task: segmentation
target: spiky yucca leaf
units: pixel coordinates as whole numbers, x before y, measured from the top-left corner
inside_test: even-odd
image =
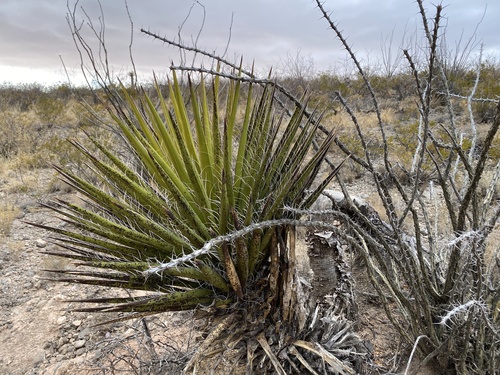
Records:
[[[313,193],[308,193],[332,141],[332,135],[326,138],[317,152],[311,155],[311,146],[318,123],[305,119],[303,107],[297,107],[290,119],[277,119],[274,110],[274,92],[271,84],[262,88],[233,81],[227,83],[225,100],[220,101],[222,90],[218,77],[213,78],[210,92],[202,75],[198,84],[188,81],[188,98],[183,98],[181,85],[175,75],[169,85],[169,98],[163,97],[157,84],[157,100],[142,92],[136,101],[123,88],[121,109],[110,113],[131,149],[134,163],[127,162],[94,141],[101,153],[93,154],[79,143],[72,142],[87,158],[89,168],[101,179],[101,188],[66,169],[56,168],[64,179],[86,198],[87,208],[62,201],[55,201],[49,206],[71,224],[71,229],[45,228],[53,231],[62,250],[56,254],[75,260],[75,264],[90,271],[63,270],[60,280],[102,286],[144,290],[155,294],[143,299],[113,298],[81,300],[98,305],[81,311],[155,312],[192,309],[200,305],[226,306],[233,301],[242,300],[262,289],[258,281],[269,277],[270,250],[287,228],[266,228],[256,230],[231,242],[224,242],[213,252],[206,252],[191,260],[172,267],[164,267],[156,274],[147,271],[161,264],[166,264],[194,252],[215,237],[227,234],[266,220],[290,217],[283,209],[284,205],[306,209],[335,174],[330,174]],[[243,89],[247,99],[240,103]]]

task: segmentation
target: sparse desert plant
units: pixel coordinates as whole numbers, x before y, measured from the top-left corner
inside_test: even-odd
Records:
[[[2,204],[0,207],[0,238],[3,237],[9,236],[12,223],[15,219],[22,217],[22,211],[17,207],[13,205],[9,204]]]
[[[30,171],[48,167],[50,163],[56,163],[60,165],[72,164],[80,168],[81,173],[85,171],[81,155],[67,140],[68,138],[79,139],[88,147],[92,148],[91,144],[86,140],[85,133],[89,133],[108,146],[117,143],[110,132],[105,127],[87,122],[78,122],[78,110],[84,107],[73,100],[63,101],[53,93],[58,91],[55,87],[51,92],[34,91],[22,86],[10,89],[16,91],[20,101],[23,97],[21,90],[30,90],[26,95],[32,100],[29,110],[21,111],[16,103],[6,102],[6,108],[0,114],[0,162],[22,175],[22,171]],[[0,89],[0,97],[7,94]]]
[[[27,112],[20,112],[14,108],[0,112],[0,157],[9,159],[23,153],[30,153],[37,147],[38,139],[33,116]]]
[[[41,125],[46,126],[50,128],[55,124],[59,117],[61,117],[64,111],[65,107],[64,103],[59,98],[54,98],[46,93],[42,93],[37,99],[33,106],[33,110],[41,121]]]
[[[32,84],[27,84],[17,85],[5,84],[0,86],[0,104],[3,109],[12,109],[21,112],[28,112],[32,106],[43,91],[43,87],[38,84],[34,83]]]

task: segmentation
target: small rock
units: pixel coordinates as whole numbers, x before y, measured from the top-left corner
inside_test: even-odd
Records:
[[[79,332],[77,337],[79,338],[77,339],[83,339],[90,335],[91,331],[89,328],[84,328],[83,330]]]
[[[44,344],[43,349],[50,349],[53,345],[53,343],[49,341],[48,341]]]
[[[85,347],[84,347],[77,349],[74,354],[76,355],[74,356],[79,356],[85,354],[86,352],[86,351]]]
[[[82,321],[80,320],[76,320],[72,322],[72,325],[75,327],[79,327],[82,323]]]
[[[73,344],[75,348],[75,349],[79,349],[85,346],[86,340],[85,340],[81,339],[83,340],[78,340],[73,343]]]
[[[45,360],[45,353],[42,351],[36,354],[34,358],[34,365],[35,367]]]
[[[38,239],[35,241],[35,245],[39,248],[43,248],[47,246],[47,242],[42,239]]]
[[[57,319],[57,324],[61,325],[65,323],[66,321],[66,317],[64,316],[62,316]]]
[[[47,357],[51,357],[55,354],[56,354],[57,351],[55,347],[53,346],[52,346],[48,348],[46,352]]]
[[[93,357],[95,361],[96,359],[96,361],[101,358],[103,354],[101,349],[98,349],[93,352]]]
[[[69,342],[68,338],[63,336],[64,337],[60,337],[58,341],[58,347],[60,348],[62,347]]]
[[[72,345],[70,344],[66,344],[59,348],[59,353],[64,355],[66,354],[70,354],[74,352],[75,351],[75,347]]]
[[[43,284],[43,281],[41,279],[37,279],[37,280],[34,285],[34,288],[38,289],[42,288]]]

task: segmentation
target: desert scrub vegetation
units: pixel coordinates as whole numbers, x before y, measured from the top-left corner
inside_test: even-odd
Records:
[[[136,82],[126,87],[100,71],[100,62],[91,60],[90,67],[101,86],[85,99],[90,110],[87,118],[80,123],[89,137],[76,137],[56,171],[86,200],[81,204],[57,200],[48,205],[71,226],[47,229],[53,232],[60,249],[49,253],[71,260],[73,268],[54,267],[51,271],[59,281],[110,287],[107,297],[80,300],[82,312],[120,313],[119,319],[141,317],[166,311],[196,310],[208,317],[207,330],[195,353],[178,368],[193,371],[206,360],[215,360],[230,352],[232,368],[252,373],[388,373],[391,369],[376,368],[355,332],[355,326],[341,314],[342,304],[335,288],[330,304],[307,301],[310,292],[296,271],[295,229],[298,225],[330,230],[343,251],[360,258],[378,299],[401,341],[399,370],[413,373],[430,362],[441,372],[495,374],[499,365],[499,298],[498,189],[500,170],[498,147],[500,68],[479,56],[474,63],[457,68],[449,65],[439,47],[443,7],[437,6],[435,15],[429,19],[421,1],[417,1],[427,44],[419,47],[421,61],[415,61],[414,51],[404,51],[399,72],[387,76],[362,66],[320,1],[316,3],[321,14],[350,55],[357,72],[349,77],[326,73],[319,76],[261,77],[220,57],[146,32],[150,36],[214,60],[214,69],[185,65],[173,66],[170,81],[141,86]],[[70,95],[64,87],[56,94],[24,100],[15,114],[28,113],[47,128],[57,123],[58,95]],[[353,195],[354,175],[374,192],[372,207]],[[330,198],[330,209],[316,212],[309,209],[320,193]],[[118,298],[112,287],[144,292]],[[74,27],[73,32],[80,52],[89,46]],[[110,142],[97,123],[123,142]],[[37,113],[33,108],[47,100],[56,100]],[[152,364],[152,371],[166,371],[161,362]],[[340,195],[325,189],[328,185],[340,190]],[[306,98],[300,97],[305,86],[310,88]],[[314,222],[307,219],[320,216],[322,220]],[[4,158],[18,155],[9,151]]]
[[[44,87],[37,84],[13,86],[9,84],[2,84],[0,89],[0,156],[2,163],[2,170],[11,170],[19,173],[26,169],[30,171],[46,168],[52,163],[64,165],[72,163],[81,165],[82,161],[75,149],[67,142],[67,138],[85,139],[84,134],[89,133],[103,140],[107,137],[109,144],[113,143],[111,132],[103,125],[107,119],[103,114],[103,108],[98,97],[98,93],[92,93],[88,88],[71,88],[65,84],[52,87]],[[99,113],[100,123],[94,122],[94,116]]]

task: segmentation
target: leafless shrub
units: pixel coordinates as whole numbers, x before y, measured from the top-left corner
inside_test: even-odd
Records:
[[[342,42],[364,78],[366,87],[370,93],[373,107],[379,117],[379,133],[384,149],[381,163],[374,159],[365,129],[359,124],[356,114],[350,108],[349,99],[338,97],[350,114],[364,153],[356,161],[368,172],[382,202],[388,222],[384,222],[373,212],[364,208],[351,199],[348,189],[344,187],[342,204],[337,204],[337,216],[351,229],[342,237],[364,257],[369,275],[382,301],[388,317],[408,344],[414,344],[424,358],[420,366],[435,359],[444,370],[452,368],[458,373],[496,373],[500,360],[500,353],[498,349],[499,331],[497,314],[500,286],[492,274],[500,272],[498,266],[491,268],[485,258],[485,244],[500,215],[500,206],[493,199],[497,186],[498,177],[485,181],[485,169],[492,168],[498,170],[499,165],[492,165],[488,155],[500,124],[500,104],[498,100],[495,118],[479,141],[471,105],[479,78],[479,69],[475,83],[468,96],[469,128],[466,134],[472,145],[468,150],[464,145],[464,135],[458,128],[448,90],[443,97],[447,110],[447,117],[440,130],[446,134],[446,138],[439,137],[430,125],[433,108],[432,95],[435,81],[440,80],[447,91],[446,64],[439,52],[439,27],[442,20],[443,6],[437,6],[435,18],[428,20],[421,0],[418,3],[427,40],[427,65],[424,72],[418,70],[409,52],[405,51],[406,58],[415,78],[415,89],[418,93],[419,131],[411,169],[406,170],[407,184],[401,182],[394,155],[390,151],[384,125],[380,118],[379,101],[370,83],[352,51],[320,1],[317,5],[330,26]],[[422,194],[422,186],[438,191],[442,198],[432,197],[439,209],[432,209]],[[424,163],[432,163],[434,172],[430,181],[423,168]],[[479,194],[479,186],[487,183],[486,194]],[[440,222],[438,211],[445,212],[445,223]],[[389,299],[397,304],[397,311],[391,309]]]

